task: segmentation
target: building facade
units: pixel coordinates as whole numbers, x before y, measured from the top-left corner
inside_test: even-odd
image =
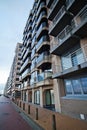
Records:
[[[56,102],[55,106],[56,111],[58,111],[62,113],[67,114],[73,117],[83,119],[87,119],[87,70],[87,21],[87,1],[85,0],[81,1],[75,0],[47,0],[48,13],[49,25],[50,45],[51,45],[50,51],[53,56],[52,57],[52,66],[54,83],[55,92],[55,99],[57,99],[57,104]]]
[[[47,107],[51,109],[54,109],[54,95],[53,84],[52,73],[51,64],[50,45],[48,31],[48,26],[47,13],[46,0],[40,0],[34,2],[33,7],[29,15],[29,17],[26,24],[23,35],[23,45],[22,58],[23,64],[22,62],[21,73],[22,84],[21,91],[21,100],[26,102],[30,102],[34,104],[39,105],[42,107]]]
[[[21,98],[21,103],[33,104],[36,106],[46,108],[64,114],[68,115],[75,118],[87,120],[87,28],[87,4],[86,0],[81,1],[75,0],[35,0],[26,23],[23,34],[23,42],[21,52],[21,62],[22,62],[20,70],[20,76],[19,81],[21,82],[21,86],[18,82],[18,86],[20,86]],[[14,88],[13,86],[12,92],[14,92]],[[13,84],[16,82],[13,80]]]

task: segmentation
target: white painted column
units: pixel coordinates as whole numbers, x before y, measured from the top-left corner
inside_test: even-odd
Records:
[[[41,86],[40,89],[40,106],[43,107],[43,90]]]
[[[32,89],[32,102],[34,105],[34,89]]]

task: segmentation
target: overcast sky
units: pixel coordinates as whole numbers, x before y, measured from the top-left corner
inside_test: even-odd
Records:
[[[31,8],[32,10],[32,7],[34,0],[0,0],[0,84],[5,84],[11,67],[14,55],[14,53],[17,42],[22,42],[23,32],[25,26],[30,10]]]

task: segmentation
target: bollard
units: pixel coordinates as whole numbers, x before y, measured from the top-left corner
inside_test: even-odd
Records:
[[[28,114],[30,114],[30,104],[28,107]]]
[[[20,108],[21,106],[21,100],[20,102]]]
[[[23,110],[25,110],[25,103],[23,103]]]
[[[56,130],[56,122],[55,115],[52,115],[52,130]]]
[[[36,120],[38,120],[38,108],[36,108]]]

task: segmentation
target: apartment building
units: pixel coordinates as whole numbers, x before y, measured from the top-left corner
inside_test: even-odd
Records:
[[[78,0],[47,0],[49,26],[50,44],[50,52],[52,55],[52,66],[53,74],[52,76],[54,84],[55,106],[55,110],[73,117],[81,119],[87,119],[87,1],[85,0],[80,1]]]
[[[7,80],[7,82],[5,88],[5,95],[13,96],[11,97],[13,98],[16,99],[14,98],[19,98],[21,94],[20,95],[19,87],[21,84],[20,80],[19,79],[20,74],[21,60],[21,56],[22,44],[21,43],[17,43],[15,51],[15,55],[13,61],[10,71],[9,76]]]
[[[22,58],[23,64],[22,62],[21,73],[21,83],[22,81],[21,88],[21,100],[24,102],[26,102],[41,106],[42,107],[53,109],[54,109],[54,98],[53,81],[52,77],[51,60],[50,49],[50,45],[48,32],[48,28],[47,11],[46,0],[35,0],[31,11],[27,20],[23,35],[23,43]]]

